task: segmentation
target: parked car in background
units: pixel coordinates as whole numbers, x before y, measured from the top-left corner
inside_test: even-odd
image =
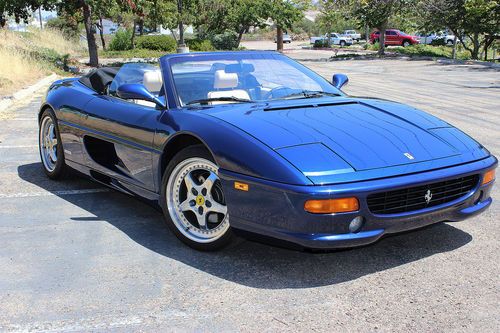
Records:
[[[406,47],[412,45],[419,44],[419,38],[416,36],[409,35],[401,31],[394,29],[387,29],[386,32],[385,45],[396,45]],[[380,31],[374,31],[370,36],[370,42],[373,44],[379,41]]]
[[[352,39],[357,42],[359,42],[361,38],[361,34],[356,32],[355,30],[345,30],[342,35],[342,36],[351,38]]]
[[[349,37],[343,36],[337,33],[330,33],[330,44],[333,45],[348,46],[353,44],[353,39]],[[328,40],[328,34],[323,35],[325,36],[317,37],[311,37],[310,40],[310,44],[315,44],[316,41],[319,40],[324,42]]]
[[[420,45],[421,44],[431,44],[433,41],[442,39],[445,45],[453,45],[455,37],[456,36],[448,34],[440,33],[437,34],[433,33],[429,33],[431,34],[426,34],[418,35]]]
[[[292,40],[291,36],[287,34],[283,34],[283,43],[291,43],[292,41]],[[274,43],[277,43],[277,37],[274,38]]]

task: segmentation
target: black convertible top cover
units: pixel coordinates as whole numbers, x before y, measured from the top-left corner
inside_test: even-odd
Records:
[[[120,68],[121,67],[104,67],[95,69],[80,78],[79,81],[86,86],[94,90],[100,94],[104,94],[106,88],[113,80]]]

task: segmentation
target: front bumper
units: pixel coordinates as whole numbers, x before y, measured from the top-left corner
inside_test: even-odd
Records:
[[[476,187],[466,195],[451,202],[413,212],[385,215],[377,215],[370,212],[366,200],[367,196],[374,193],[421,185],[476,174],[481,174],[497,165],[496,157],[491,156],[480,161],[442,169],[410,175],[335,185],[309,186],[288,185],[245,176],[224,170],[219,170],[228,206],[231,226],[236,229],[293,243],[306,248],[329,249],[360,246],[375,242],[386,234],[396,233],[419,228],[435,223],[448,221],[455,222],[477,215],[488,208],[492,201],[490,194],[493,182],[480,186],[482,176]],[[356,212],[332,214],[310,214],[303,209],[306,200],[348,197],[356,196],[360,203],[360,209]],[[349,231],[349,224],[356,216],[363,216],[365,223],[361,229],[354,233]],[[249,188],[247,192],[234,189],[234,181],[249,183]]]

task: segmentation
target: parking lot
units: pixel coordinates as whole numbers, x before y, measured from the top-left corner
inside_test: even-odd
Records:
[[[352,331],[373,332],[408,331],[429,332],[450,331],[497,332],[500,326],[500,270],[499,185],[493,191],[496,202],[481,216],[459,223],[445,223],[417,231],[386,238],[371,246],[338,252],[315,254],[287,250],[242,240],[219,252],[202,254],[183,245],[167,230],[158,211],[130,197],[78,178],[54,182],[44,176],[38,155],[36,115],[41,97],[41,92],[30,101],[17,105],[0,119],[0,331],[156,331],[160,329],[198,331]],[[496,155],[500,157],[500,71],[478,65],[448,65],[430,61],[384,60],[361,60],[328,62],[304,61],[307,65],[329,79],[334,73],[346,73],[351,80],[345,91],[352,95],[378,97],[404,102],[438,116],[472,135]]]

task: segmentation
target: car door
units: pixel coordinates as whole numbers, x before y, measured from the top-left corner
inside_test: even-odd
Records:
[[[331,37],[331,44],[334,45],[339,45],[340,43],[340,39],[338,35],[334,33],[332,33],[330,39]]]
[[[384,42],[388,45],[397,45],[398,43],[398,36],[396,32],[391,30],[387,30],[389,31],[386,31],[386,42]]]
[[[154,66],[142,64],[127,64],[122,67],[111,84],[107,94],[97,96],[86,105],[86,118],[84,122],[87,132],[83,138],[86,155],[86,163],[90,169],[119,180],[122,186],[133,185],[151,191],[156,191],[152,166],[153,142],[157,120],[161,115],[161,110],[156,109],[154,105],[144,105],[138,101],[124,100],[116,96],[113,92],[122,83],[142,83],[143,73],[148,70],[157,70]]]

